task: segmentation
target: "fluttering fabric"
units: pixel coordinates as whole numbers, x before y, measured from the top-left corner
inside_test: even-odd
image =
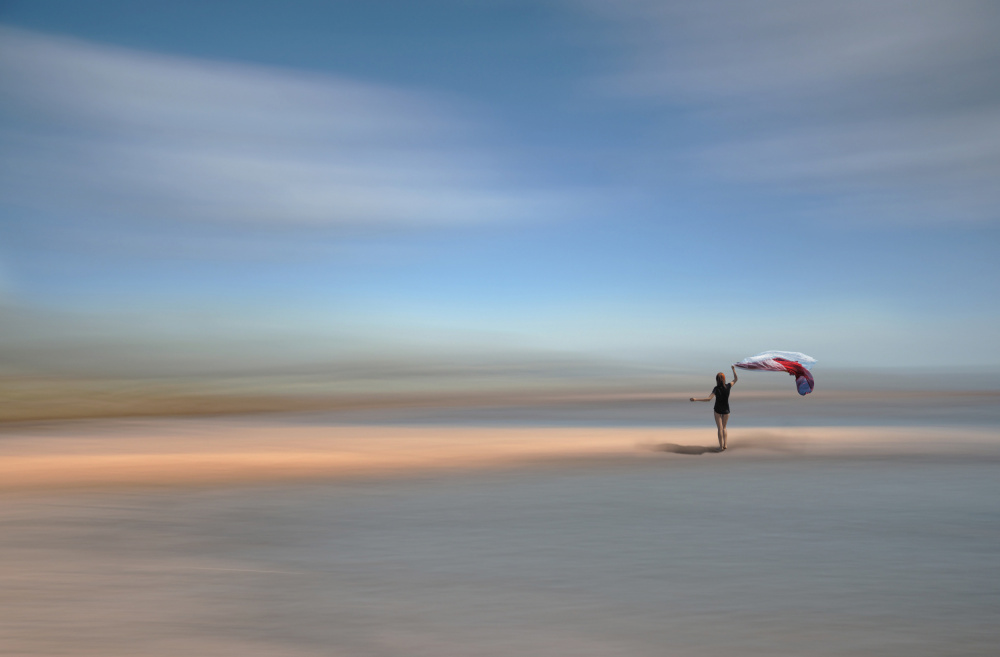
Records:
[[[797,390],[801,396],[811,393],[814,388],[814,380],[809,368],[818,361],[811,357],[798,352],[776,351],[766,351],[754,356],[746,358],[735,364],[735,367],[748,370],[757,370],[781,372],[785,372],[795,377]]]

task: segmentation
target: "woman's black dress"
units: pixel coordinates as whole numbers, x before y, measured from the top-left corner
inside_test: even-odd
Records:
[[[723,385],[717,385],[713,390],[713,394],[715,395],[714,412],[721,414],[730,414],[729,400],[730,390],[733,384],[732,381]]]

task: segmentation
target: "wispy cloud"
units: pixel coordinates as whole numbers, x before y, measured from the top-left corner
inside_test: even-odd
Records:
[[[630,57],[607,86],[618,94],[646,101],[653,99],[695,117],[690,130],[703,132],[688,156],[706,172],[727,179],[768,184],[789,191],[828,194],[839,201],[835,213],[851,207],[867,219],[918,221],[985,221],[998,219],[1000,166],[1000,49],[996,45],[1000,6],[987,2],[913,2],[905,0],[862,0],[836,3],[777,0],[749,3],[738,0],[663,3],[634,0],[612,5],[584,2],[618,22]]]
[[[289,225],[388,227],[462,224],[529,217],[552,211],[561,200],[516,178],[514,165],[501,161],[476,122],[452,105],[420,93],[345,78],[131,51],[4,28],[0,32],[0,71],[3,114],[0,192],[11,202],[75,217],[127,217]]]

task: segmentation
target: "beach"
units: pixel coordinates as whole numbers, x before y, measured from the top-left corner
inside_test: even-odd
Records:
[[[712,427],[328,425],[275,418],[175,419],[8,426],[0,438],[0,484],[4,530],[0,542],[0,654],[21,655],[450,655],[988,655],[999,641],[1000,569],[997,564],[1000,440],[992,427],[829,426],[732,428],[729,451],[716,454]]]
[[[0,657],[993,657],[1000,653],[1000,261],[1000,2],[315,2],[148,2],[43,0],[0,3],[0,522]]]

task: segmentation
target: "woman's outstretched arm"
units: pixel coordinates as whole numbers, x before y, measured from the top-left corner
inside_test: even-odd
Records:
[[[732,385],[736,384],[738,380],[738,376],[736,371],[735,369],[735,365],[731,366],[731,367],[733,374],[733,378]]]
[[[696,398],[692,397],[691,396],[690,401],[694,402],[697,401],[702,402],[706,402],[711,401],[714,397],[714,391],[711,395],[705,398]]]

